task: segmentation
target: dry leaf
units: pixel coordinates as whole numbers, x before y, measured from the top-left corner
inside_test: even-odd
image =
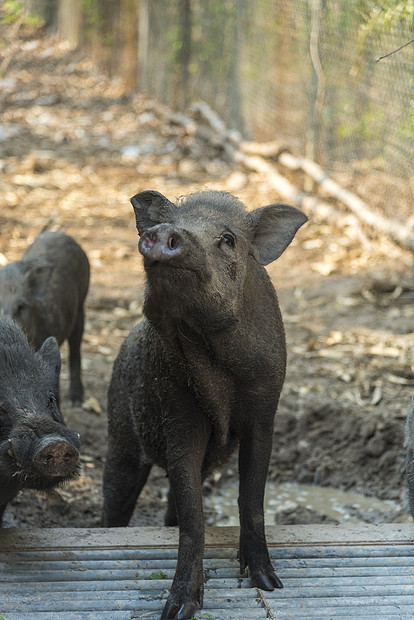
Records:
[[[83,402],[82,407],[84,410],[94,412],[92,413],[100,414],[102,413],[102,409],[98,401],[95,397],[89,397]]]

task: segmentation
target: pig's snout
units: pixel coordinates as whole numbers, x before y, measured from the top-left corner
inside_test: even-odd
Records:
[[[152,262],[159,261],[168,261],[176,257],[182,253],[184,246],[184,240],[182,235],[173,225],[167,224],[160,224],[144,232],[140,239],[138,247],[141,254],[148,260]]]
[[[42,474],[49,477],[58,477],[67,476],[73,474],[77,467],[79,457],[79,453],[75,446],[65,440],[54,437],[42,439],[33,459],[33,463],[37,471]]]

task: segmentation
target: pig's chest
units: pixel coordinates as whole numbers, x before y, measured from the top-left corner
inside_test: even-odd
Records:
[[[219,359],[213,355],[211,351],[206,351],[190,342],[186,342],[181,346],[183,355],[181,359],[182,370],[185,378],[186,387],[193,397],[202,413],[207,417],[211,426],[215,442],[219,446],[224,446],[229,440],[234,417],[236,413],[236,406],[238,383],[233,367],[225,364]]]

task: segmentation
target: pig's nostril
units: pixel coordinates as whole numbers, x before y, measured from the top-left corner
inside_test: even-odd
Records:
[[[172,250],[176,249],[176,248],[178,245],[178,241],[174,236],[170,236],[168,239],[167,244],[169,249]]]
[[[154,245],[156,241],[156,238],[154,238],[154,235],[150,236],[148,235],[144,240],[144,244],[147,249],[151,249]]]
[[[44,459],[44,463],[47,465],[53,465],[56,461],[56,463],[63,462],[67,462],[73,459],[74,455],[73,453],[65,452],[64,454],[58,455],[54,453],[50,453],[45,455]]]
[[[46,464],[52,464],[56,461],[60,459],[62,459],[55,453],[52,452],[48,453],[44,453],[43,456],[43,462]]]

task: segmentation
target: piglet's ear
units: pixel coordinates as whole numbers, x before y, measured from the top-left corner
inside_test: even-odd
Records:
[[[48,337],[43,343],[36,355],[41,356],[53,373],[56,379],[60,378],[59,377],[61,366],[61,359],[60,355],[59,348],[57,341],[54,337]]]
[[[149,190],[138,193],[130,199],[134,209],[137,229],[140,235],[147,229],[160,223],[164,220],[165,213],[174,205],[163,195],[157,191]]]
[[[25,275],[26,285],[28,289],[29,295],[35,299],[43,301],[47,293],[51,277],[54,267],[52,264],[39,265],[31,266]]]
[[[281,203],[276,203],[258,209],[250,213],[253,220],[254,228],[254,235],[252,245],[252,253],[257,262],[262,265],[267,265],[278,258],[292,241],[297,231],[308,219],[306,215],[300,210],[292,206]]]

